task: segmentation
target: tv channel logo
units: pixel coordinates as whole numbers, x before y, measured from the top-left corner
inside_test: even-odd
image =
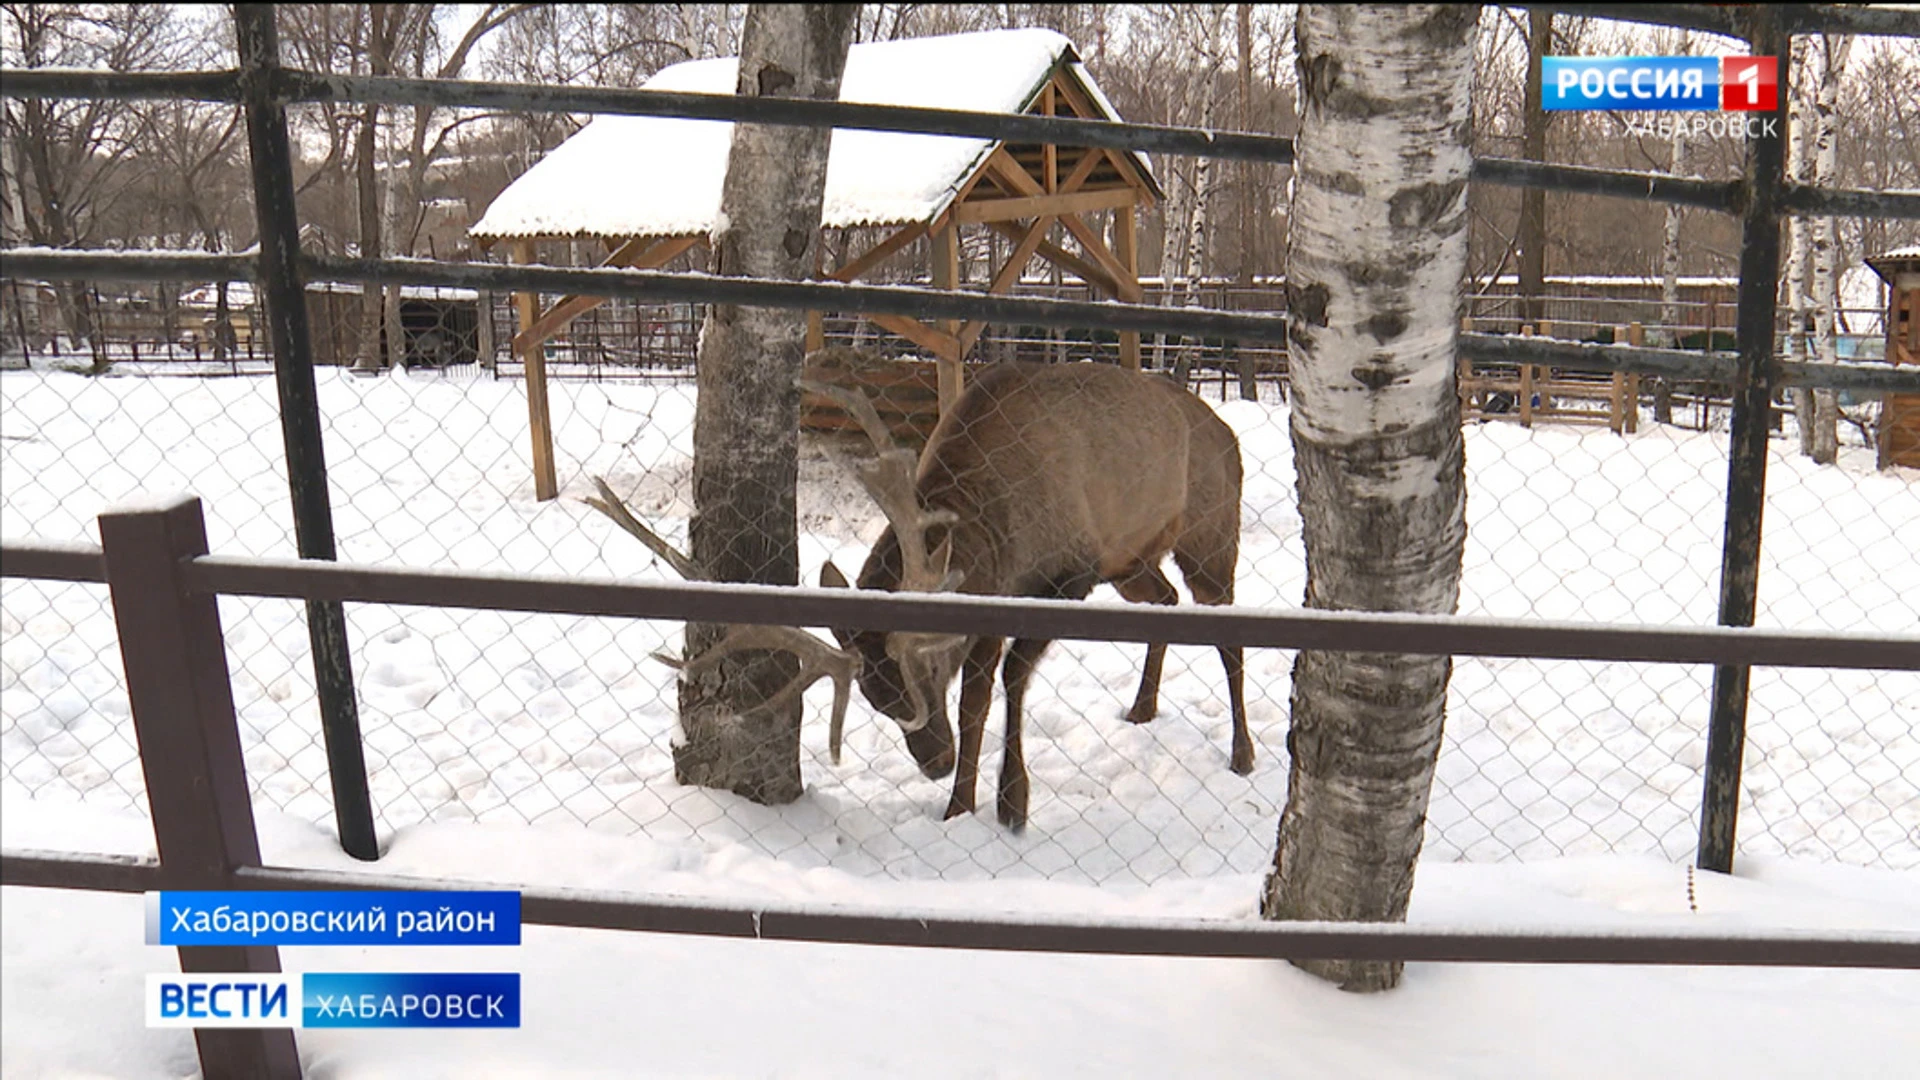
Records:
[[[1542,102],[1544,110],[1775,112],[1779,106],[1777,57],[1728,56],[1724,57],[1546,57],[1542,59]]]
[[[518,973],[351,973],[263,974],[240,973],[149,974],[146,981],[145,1020],[148,1028],[514,1028],[520,1027],[520,977]]]

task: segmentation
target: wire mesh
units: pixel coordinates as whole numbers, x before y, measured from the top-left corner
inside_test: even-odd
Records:
[[[425,821],[524,822],[630,835],[670,867],[750,850],[791,865],[915,879],[1011,876],[1126,884],[1258,870],[1267,864],[1286,785],[1291,652],[1253,650],[1246,677],[1257,770],[1245,779],[1227,769],[1231,722],[1220,661],[1209,648],[1171,648],[1155,721],[1127,724],[1143,647],[1060,641],[1041,660],[1026,702],[1025,751],[1032,782],[1028,830],[1013,835],[991,813],[1002,740],[998,701],[986,727],[977,814],[943,822],[950,780],[924,777],[893,722],[854,694],[843,762],[827,757],[824,686],[806,696],[800,801],[776,808],[675,781],[675,673],[649,656],[681,646],[675,624],[348,604],[347,617],[374,803],[383,833]],[[558,339],[548,359],[561,499],[534,500],[524,376],[505,354],[511,317],[500,297],[485,335],[476,296],[411,294],[398,363],[356,375],[350,348],[318,374],[339,555],[344,561],[577,575],[673,577],[673,572],[580,501],[601,475],[640,519],[684,551],[692,508],[694,385],[677,324],[696,312],[609,305],[600,322]],[[1684,859],[1693,848],[1711,671],[1670,665],[1465,659],[1456,661],[1428,828],[1428,857],[1482,861],[1624,851]],[[1724,411],[1697,414],[1702,431],[1652,422],[1644,402],[1638,432],[1499,417],[1467,424],[1468,531],[1462,614],[1705,625],[1715,618],[1727,466]],[[273,380],[229,353],[218,371],[186,349],[112,349],[104,374],[88,375],[96,354],[49,339],[13,348],[0,382],[0,500],[10,537],[91,541],[94,514],[135,492],[194,491],[204,499],[214,552],[271,556],[294,552]],[[1920,675],[1763,669],[1754,674],[1741,848],[1902,869],[1920,865]],[[1799,454],[1790,416],[1772,442],[1761,575],[1763,626],[1914,633],[1920,598],[1911,538],[1920,528],[1920,484],[1899,469],[1879,473],[1861,432],[1842,426],[1838,462],[1819,466]],[[4,649],[4,783],[9,792],[126,808],[143,802],[105,590],[99,587],[8,581],[0,595]],[[303,615],[293,601],[221,599],[250,776],[262,805],[320,825],[332,812]],[[1244,468],[1236,603],[1297,605],[1305,576],[1284,385],[1278,371],[1262,370],[1247,401],[1233,365],[1193,364],[1191,385],[1238,436]],[[801,437],[797,512],[804,579],[830,560],[852,574],[887,525],[854,473],[871,451],[856,435],[807,430]],[[1039,359],[1102,359],[1099,341],[1011,335],[982,344]],[[352,323],[358,297],[323,291],[312,309]]]

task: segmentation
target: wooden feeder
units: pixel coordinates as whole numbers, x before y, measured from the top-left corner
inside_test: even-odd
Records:
[[[1117,300],[1142,303],[1137,260],[1137,215],[1165,197],[1143,156],[1130,151],[845,130],[835,135],[821,219],[823,230],[879,230],[880,240],[818,273],[825,281],[858,282],[916,243],[926,243],[934,287],[960,286],[963,232],[983,247],[990,232],[1011,251],[988,268],[987,294],[1008,295],[1033,259],[1044,260]],[[593,241],[607,247],[601,266],[657,269],[708,240],[714,229],[730,143],[730,126],[671,118],[602,116],[507,186],[470,232],[483,247],[507,242],[514,263],[533,263],[537,241]],[[1050,30],[997,31],[852,46],[841,86],[844,101],[1120,121],[1069,41]],[[866,320],[924,350],[933,360],[867,369],[863,389],[885,391],[899,399],[888,421],[922,437],[963,390],[963,362],[986,326],[983,322],[868,314]],[[606,298],[589,295],[564,296],[542,309],[537,295],[517,294],[514,351],[526,365],[536,496],[550,500],[558,491],[547,402],[544,344]],[[736,76],[732,60],[701,60],[671,66],[650,80],[645,88],[731,94]],[[804,418],[816,429],[847,426],[834,403],[809,397]],[[1139,333],[1118,334],[1120,363],[1139,369]],[[821,312],[808,314],[807,352],[824,344]]]
[[[1886,359],[1891,364],[1920,366],[1920,247],[1909,247],[1868,258],[1865,262],[1888,283]],[[1878,439],[1878,466],[1883,469],[1895,465],[1920,469],[1920,394],[1887,394],[1883,402]]]

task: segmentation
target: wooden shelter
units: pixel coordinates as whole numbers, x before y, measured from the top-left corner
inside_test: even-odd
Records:
[[[1920,247],[1910,247],[1868,258],[1866,263],[1888,283],[1889,295],[1886,317],[1886,360],[1895,365],[1920,365]],[[1888,394],[1883,401],[1878,440],[1878,466],[1883,469],[1895,465],[1920,469],[1920,394]]]
[[[1036,256],[1123,302],[1139,302],[1136,216],[1163,196],[1145,160],[1129,152],[898,133],[840,130],[834,135],[821,227],[879,231],[879,240],[819,273],[826,280],[855,282],[919,242],[929,246],[934,287],[959,287],[963,230],[988,230],[1011,242],[1011,253],[987,270],[986,291],[1007,294]],[[720,122],[609,116],[597,119],[503,191],[471,233],[487,249],[504,242],[514,262],[532,262],[539,240],[594,239],[607,247],[603,266],[654,269],[707,242],[715,224],[732,125]],[[1048,30],[1008,30],[853,46],[842,83],[842,101],[1120,120],[1065,37]],[[557,495],[542,345],[606,298],[568,295],[541,309],[534,294],[518,294],[514,353],[526,362],[537,497]],[[943,412],[963,389],[963,361],[985,328],[981,321],[926,321],[875,314],[870,322],[932,354],[938,366],[938,402]],[[688,92],[733,93],[736,59],[683,62],[656,74],[646,88]],[[1139,335],[1120,335],[1121,363],[1139,368]],[[808,351],[823,345],[820,312],[808,316]]]

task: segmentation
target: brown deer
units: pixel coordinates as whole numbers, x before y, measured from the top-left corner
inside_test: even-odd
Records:
[[[1200,604],[1228,604],[1233,598],[1238,546],[1242,469],[1237,437],[1202,400],[1163,378],[1101,364],[1016,364],[988,368],[939,421],[916,465],[912,451],[895,448],[870,401],[844,388],[808,382],[805,389],[834,398],[860,421],[881,455],[861,468],[861,480],[891,522],[860,570],[858,587],[868,589],[1084,599],[1099,582],[1110,582],[1128,601],[1172,605],[1178,594],[1159,566],[1169,552]],[[973,812],[979,755],[996,666],[1005,647],[1002,638],[835,630],[842,648],[861,657],[856,679],[871,705],[897,721],[922,772],[937,780],[956,768],[954,738],[946,710],[947,688],[961,671],[958,766],[946,818]],[[996,806],[999,821],[1018,832],[1027,822],[1028,784],[1021,743],[1023,696],[1046,639],[1015,639],[1005,657],[1006,733]],[[1233,718],[1231,768],[1240,775],[1251,772],[1255,756],[1244,709],[1242,649],[1221,646]],[[1165,644],[1151,644],[1128,721],[1143,724],[1156,715]],[[846,587],[846,578],[829,562],[820,575],[823,586]]]

